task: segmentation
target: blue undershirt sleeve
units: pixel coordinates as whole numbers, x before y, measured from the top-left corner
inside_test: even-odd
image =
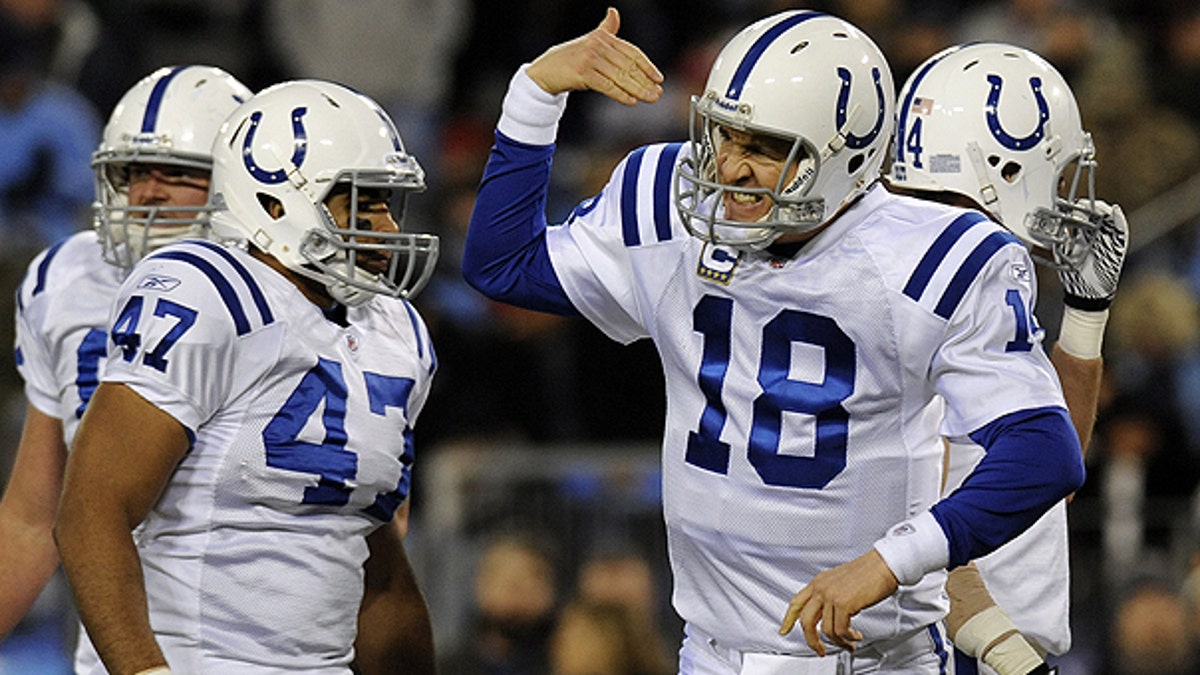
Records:
[[[1046,407],[1015,412],[999,418],[969,435],[972,440],[986,449],[986,454],[960,487],[932,508],[933,515],[941,526],[949,542],[949,569],[991,552],[1032,525],[1046,510],[1081,486],[1086,476],[1077,435],[1066,410],[1060,407]]]
[[[567,316],[581,316],[568,298],[554,270],[546,244],[546,207],[551,165],[555,145],[538,146],[519,143],[496,131],[496,142],[492,149],[477,196],[466,240],[462,264],[464,278],[474,288],[492,299],[528,309]]]

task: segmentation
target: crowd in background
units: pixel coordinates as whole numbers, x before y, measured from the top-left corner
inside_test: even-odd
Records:
[[[1155,654],[1154,673],[1193,672],[1200,666],[1200,500],[1200,188],[1193,187],[1200,172],[1200,3],[1188,0],[1103,1],[1045,0],[851,0],[797,3],[774,0],[354,0],[0,0],[0,298],[0,341],[11,341],[12,292],[33,253],[88,223],[93,187],[89,161],[107,113],[127,88],[160,64],[197,63],[221,66],[255,90],[284,78],[313,77],[338,81],[370,94],[390,111],[408,147],[427,170],[429,191],[411,202],[413,229],[441,234],[441,271],[416,302],[429,323],[441,366],[418,428],[413,514],[418,525],[427,493],[421,465],[437,452],[507,445],[544,447],[583,443],[655,443],[661,432],[664,405],[660,370],[650,344],[618,347],[588,324],[493,304],[467,287],[459,274],[459,253],[505,87],[514,69],[550,45],[593,28],[609,3],[622,11],[621,35],[639,45],[665,73],[664,96],[652,109],[633,112],[599,96],[579,96],[562,122],[549,214],[563,219],[574,205],[568,195],[593,194],[626,151],[647,141],[685,137],[689,97],[700,90],[717,48],[736,30],[757,17],[792,6],[825,9],[860,26],[882,46],[899,85],[927,56],[954,42],[990,40],[1024,45],[1050,59],[1070,81],[1098,150],[1097,193],[1130,213],[1133,247],[1114,305],[1106,349],[1106,381],[1095,438],[1087,453],[1088,481],[1071,506],[1076,644],[1063,675],[1135,673]],[[571,541],[542,542],[544,533],[530,530],[481,543],[469,638],[447,648],[445,673],[572,673],[572,660],[608,664],[610,673],[669,673],[676,642],[657,558],[641,548],[609,544],[584,555],[554,555]],[[7,475],[24,407],[10,349],[0,351],[0,477]],[[1054,274],[1042,274],[1043,294],[1060,293]],[[1052,341],[1059,317],[1038,315]],[[66,604],[62,595],[45,600],[51,614]]]

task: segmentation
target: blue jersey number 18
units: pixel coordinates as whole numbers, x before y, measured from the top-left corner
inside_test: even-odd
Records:
[[[762,349],[757,377],[762,393],[753,401],[753,417],[747,452],[748,459],[763,482],[774,486],[816,489],[826,486],[846,465],[848,414],[842,404],[854,391],[856,351],[852,341],[831,318],[803,311],[786,309],[778,313],[762,327]],[[731,299],[704,296],[693,311],[693,328],[704,337],[704,348],[697,380],[706,402],[697,430],[689,433],[686,462],[719,474],[727,474],[731,448],[719,438],[728,416],[721,396],[730,361],[734,307]],[[815,417],[815,451],[812,457],[779,454],[784,412],[809,414]],[[825,355],[824,380],[818,383],[789,379],[793,342],[821,347]]]

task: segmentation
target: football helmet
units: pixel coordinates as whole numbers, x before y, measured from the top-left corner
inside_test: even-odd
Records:
[[[289,270],[322,283],[334,300],[349,306],[361,304],[375,294],[413,298],[432,275],[440,249],[437,235],[403,232],[405,206],[409,195],[425,189],[424,173],[416,158],[408,154],[392,121],[375,101],[342,85],[318,80],[297,80],[277,84],[258,93],[228,118],[213,147],[212,203],[219,209],[211,216],[214,237],[247,243],[274,257]],[[359,189],[391,190],[390,209],[401,231],[389,233],[356,229]],[[350,215],[346,226],[339,225],[324,202],[338,185],[350,189]],[[385,257],[387,270],[371,271],[366,263]],[[283,215],[275,219],[270,210],[272,201],[282,206]]]
[[[767,17],[743,29],[726,44],[712,66],[703,94],[692,98],[690,127],[691,155],[680,162],[674,184],[675,204],[684,223],[693,235],[714,243],[761,249],[784,233],[805,232],[820,227],[878,178],[893,127],[894,89],[890,67],[881,51],[867,35],[845,20],[817,12],[792,10]],[[779,183],[771,187],[737,188],[719,183],[716,159],[721,125],[752,134],[765,134],[792,142]],[[757,223],[736,222],[724,217],[724,201],[729,192],[759,194],[774,201],[770,212]]]
[[[93,222],[101,241],[105,260],[127,270],[150,250],[187,237],[204,236],[210,208],[203,206],[133,206],[128,203],[130,163],[164,165],[211,171],[211,144],[226,116],[252,95],[251,91],[230,74],[216,67],[196,65],[160,68],[142,79],[125,93],[113,110],[102,134],[102,140],[92,158],[96,200],[93,206]]]
[[[1028,244],[1061,251],[1087,251],[1087,245],[1071,246],[1070,240],[1096,228],[1105,218],[1096,205],[1094,183],[1095,153],[1091,136],[1083,130],[1078,105],[1065,79],[1049,62],[1027,49],[999,43],[978,43],[951,47],[933,56],[915,70],[901,90],[894,147],[894,159],[888,180],[894,186],[915,190],[959,193],[971,199]],[[1060,260],[1069,265],[1079,261]],[[1037,259],[1049,262],[1042,254]]]

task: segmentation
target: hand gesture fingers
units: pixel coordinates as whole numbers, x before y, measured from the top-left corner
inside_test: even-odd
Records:
[[[859,611],[876,603],[894,593],[898,586],[895,577],[877,552],[873,549],[859,558],[819,574],[790,601],[779,630],[780,635],[788,635],[799,622],[809,648],[823,657],[827,652],[820,636],[822,632],[834,645],[853,651],[863,638],[863,634],[851,625],[851,620]]]
[[[553,47],[536,59],[525,71],[542,89],[552,94],[573,90],[592,89],[627,105],[635,105],[638,101],[653,102],[661,95],[663,77],[660,71],[638,47],[618,37],[619,15],[616,9],[610,7],[599,26],[585,35]]]
[[[779,631],[781,635],[788,635],[798,622],[808,646],[820,656],[826,656],[826,648],[821,639],[822,632],[832,643],[852,652],[863,638],[862,634],[851,626],[851,619],[855,611],[851,611],[842,601],[827,596],[822,591],[815,590],[812,583],[792,598]]]

